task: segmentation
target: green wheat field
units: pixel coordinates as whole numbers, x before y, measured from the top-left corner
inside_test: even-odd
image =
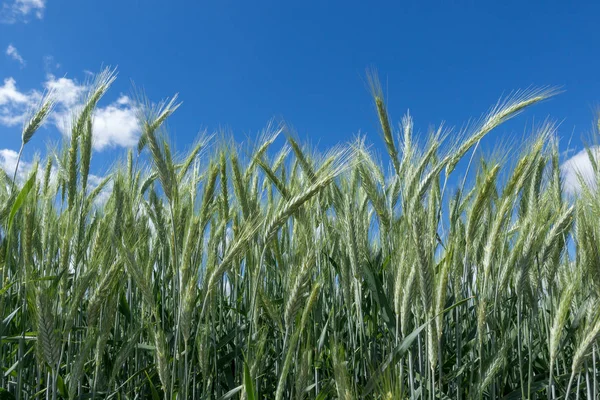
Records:
[[[71,135],[24,174],[0,170],[0,388],[0,399],[344,399],[598,399],[600,371],[600,191],[594,183],[586,182],[576,196],[567,195],[562,181],[556,125],[544,122],[531,131],[527,144],[482,158],[479,143],[488,133],[527,108],[558,93],[553,89],[525,90],[502,99],[484,115],[461,131],[436,128],[417,137],[409,114],[398,125],[388,119],[385,102],[376,76],[370,76],[375,111],[382,127],[379,137],[387,150],[383,163],[362,137],[322,153],[302,145],[283,125],[269,125],[253,143],[240,146],[223,134],[201,136],[184,154],[170,147],[166,120],[180,106],[175,98],[157,104],[137,96],[142,135],[137,147],[124,154],[102,181],[90,179],[94,109],[115,78],[114,69],[100,72],[72,122]],[[52,92],[47,94],[23,128],[21,154],[53,109]],[[592,150],[588,152],[596,177],[600,175]]]

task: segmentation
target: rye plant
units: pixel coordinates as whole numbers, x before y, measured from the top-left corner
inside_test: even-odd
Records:
[[[510,151],[513,156],[479,158],[478,145],[490,132],[525,109],[556,94],[554,89],[521,90],[499,101],[489,112],[459,132],[440,126],[418,136],[408,113],[395,130],[376,74],[369,74],[376,114],[379,119],[386,157],[376,154],[363,136],[322,154],[303,145],[285,124],[269,124],[254,143],[239,145],[222,133],[201,136],[185,153],[176,152],[169,139],[167,121],[180,105],[176,96],[158,103],[136,96],[141,134],[138,148],[129,150],[103,180],[90,179],[94,110],[115,79],[116,71],[107,68],[97,76],[72,118],[71,130],[63,145],[26,170],[20,167],[0,173],[0,384],[4,398],[29,399],[299,399],[549,399],[598,398],[600,314],[600,195],[596,183],[600,173],[593,150],[589,154],[595,176],[583,179],[579,196],[567,196],[562,183],[556,125],[547,122],[532,129],[527,145]],[[53,109],[53,94],[48,92],[23,128],[21,152]]]

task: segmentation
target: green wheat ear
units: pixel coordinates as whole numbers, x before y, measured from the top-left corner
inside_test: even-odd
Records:
[[[378,114],[385,144],[396,173],[400,174],[400,165],[398,153],[392,131],[384,99],[383,91],[376,71],[373,69],[371,70],[367,70],[367,78],[368,82],[376,108]]]
[[[43,124],[51,113],[56,103],[53,91],[48,91],[42,98],[31,114],[31,116],[26,122],[22,131],[22,144],[24,145],[28,143],[36,132]]]
[[[53,91],[47,91],[38,104],[30,112],[30,116],[27,118],[22,131],[22,140],[21,147],[19,151],[14,173],[13,176],[13,189],[15,183],[24,147],[32,138],[36,131],[40,128],[50,115],[54,107],[56,102]]]

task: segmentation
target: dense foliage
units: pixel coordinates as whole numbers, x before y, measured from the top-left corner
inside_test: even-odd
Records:
[[[554,94],[551,90],[517,92],[456,136],[441,128],[432,130],[425,140],[417,140],[410,115],[405,115],[398,132],[392,129],[376,78],[370,80],[390,164],[384,167],[360,139],[323,155],[310,152],[290,134],[279,151],[272,146],[282,127],[269,126],[251,150],[204,136],[181,158],[169,147],[164,121],[179,107],[175,100],[154,104],[141,99],[138,103],[142,133],[138,147],[102,181],[90,179],[94,108],[114,79],[113,70],[100,73],[73,119],[71,133],[62,148],[50,152],[26,174],[0,173],[0,314],[0,386],[19,399],[117,399],[268,399],[535,398],[598,397],[600,314],[600,196],[595,186],[584,186],[576,199],[564,196],[554,125],[539,125],[520,156],[476,160],[473,156],[483,136],[525,108]],[[23,128],[23,147],[53,110],[50,92]],[[467,169],[477,176],[466,180]]]

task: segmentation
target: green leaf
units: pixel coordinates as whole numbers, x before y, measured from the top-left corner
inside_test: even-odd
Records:
[[[1,326],[0,333],[2,333],[5,327],[9,324],[13,317],[14,317],[21,307],[17,307],[16,309],[11,312],[8,316],[3,319]]]
[[[26,360],[26,356],[30,354],[34,349],[33,345],[25,354],[24,356],[20,358],[9,368],[5,371],[4,376],[6,377],[11,376],[11,375],[15,377],[17,376],[16,369]]]
[[[361,263],[363,267],[364,277],[373,297],[376,301],[382,311],[382,316],[390,331],[394,331],[395,329],[394,315],[391,307],[378,274],[374,273],[374,267],[369,263]],[[380,257],[376,257],[379,264],[380,262]]]
[[[229,391],[224,395],[217,400],[227,400],[232,398],[233,397],[245,387],[242,385],[239,386]]]
[[[7,284],[0,289],[0,296],[4,295],[8,290],[11,286],[12,287],[15,282],[14,281]]]
[[[244,362],[244,385],[245,391],[247,398],[247,400],[255,400],[256,398],[253,382],[247,362]]]
[[[131,311],[124,292],[122,290],[120,296],[118,309],[120,313],[124,315],[127,322],[130,323],[131,321]]]
[[[8,253],[10,250],[10,243],[12,227],[15,217],[17,213],[23,204],[32,188],[35,184],[36,180],[36,173],[34,172],[22,188],[14,202],[11,209],[9,216],[8,225],[8,229],[6,232],[7,241],[6,250],[8,259]]]
[[[9,225],[8,223],[9,228],[8,233],[11,230],[14,218],[16,214],[21,207],[35,183],[36,177],[36,173],[34,172],[22,188],[20,192],[14,202],[9,216]]]
[[[323,348],[326,337],[326,336],[328,325],[332,316],[335,312],[335,311],[334,307],[331,312],[330,312],[327,320],[325,324],[319,337],[318,343],[317,350],[320,354],[321,349]]]
[[[472,297],[461,300],[438,314],[414,330],[408,335],[404,339],[389,355],[386,359],[373,374],[371,378],[366,385],[361,396],[368,396],[374,388],[377,381],[389,367],[396,365],[404,354],[409,350],[413,342],[424,329],[440,315],[442,315],[463,304],[472,299]]]
[[[61,375],[59,374],[57,377],[57,388],[59,393],[62,397],[66,399],[69,398],[67,388]]]
[[[320,390],[318,396],[314,399],[317,400],[323,400],[327,399],[329,394],[329,390]]]
[[[152,398],[154,400],[160,400],[159,394],[150,377],[146,371],[144,371],[145,374],[147,378],[148,383],[150,387]]]

